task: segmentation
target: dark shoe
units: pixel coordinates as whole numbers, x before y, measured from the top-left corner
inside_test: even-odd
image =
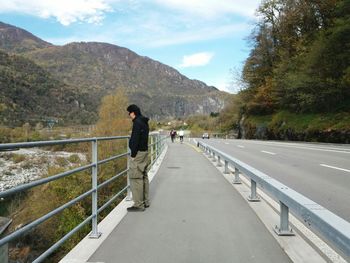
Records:
[[[145,208],[151,207],[150,206],[150,204],[145,204]]]
[[[129,212],[141,212],[145,211],[145,208],[141,207],[137,207],[133,206],[132,207],[128,207],[127,210]]]

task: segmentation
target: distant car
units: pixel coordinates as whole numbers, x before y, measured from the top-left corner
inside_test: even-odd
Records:
[[[202,139],[209,139],[209,134],[208,133],[204,133],[202,136]]]

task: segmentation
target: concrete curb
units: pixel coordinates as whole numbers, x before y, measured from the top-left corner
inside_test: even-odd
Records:
[[[104,241],[109,235],[118,225],[127,213],[127,208],[131,206],[134,203],[131,201],[127,201],[125,197],[98,225],[98,231],[102,233],[101,237],[97,239],[92,239],[87,236],[78,243],[59,263],[86,263]],[[169,147],[165,144],[165,149],[154,164],[148,173],[149,178],[150,182],[151,182],[157,173],[162,162]]]

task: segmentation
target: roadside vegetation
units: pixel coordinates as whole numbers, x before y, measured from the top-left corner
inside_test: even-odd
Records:
[[[349,126],[350,100],[350,2],[346,0],[304,1],[272,0],[264,0],[257,11],[258,19],[256,26],[249,39],[251,47],[250,55],[245,62],[242,73],[239,77],[241,90],[219,115],[225,130],[235,129],[246,138],[255,138],[322,141],[335,142],[349,142],[350,132]]]

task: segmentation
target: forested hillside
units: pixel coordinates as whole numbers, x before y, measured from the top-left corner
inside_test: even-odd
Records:
[[[0,124],[5,124],[9,126],[20,126],[27,121],[32,125],[41,122],[45,122],[47,119],[54,118],[58,120],[63,124],[79,123],[83,121],[91,123],[97,120],[97,115],[94,111],[95,109],[89,105],[84,106],[84,101],[87,101],[88,94],[79,94],[71,87],[52,77],[50,73],[30,60],[24,58],[20,56],[10,55],[0,50]]]
[[[292,125],[288,125],[288,118],[292,118],[296,121],[307,113],[311,123],[314,118],[321,118],[325,115],[324,121],[332,120],[333,116],[338,116],[335,122],[342,123],[336,127],[334,120],[327,126],[313,127],[314,130],[320,129],[327,130],[337,129],[350,130],[349,118],[350,106],[350,0],[305,0],[301,1],[281,0],[264,0],[260,6],[257,13],[259,18],[255,28],[250,37],[251,51],[249,56],[245,62],[242,74],[243,89],[239,93],[232,105],[227,110],[232,113],[225,116],[236,116],[235,121],[224,120],[228,127],[255,128],[248,133],[250,138],[258,137],[255,131],[262,125],[267,131],[264,137],[272,139],[293,139],[293,132],[300,128]],[[291,136],[279,136],[278,132],[285,132],[287,127]],[[307,123],[303,123],[301,130],[309,129]],[[259,116],[266,116],[263,122],[257,121]],[[280,112],[278,121],[272,122]],[[272,129],[276,130],[273,134],[268,131]],[[248,124],[248,119],[256,121]],[[302,135],[296,139],[305,139]]]

